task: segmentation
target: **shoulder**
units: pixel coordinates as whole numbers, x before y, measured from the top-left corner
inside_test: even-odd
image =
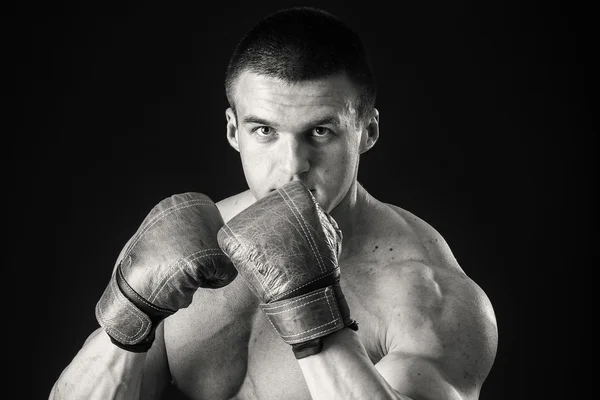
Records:
[[[492,304],[483,289],[462,270],[446,241],[439,232],[428,223],[411,213],[396,206],[382,203],[391,214],[389,219],[396,228],[393,237],[398,243],[398,247],[405,246],[405,256],[386,263],[383,283],[388,317],[385,347],[389,353],[406,354],[433,361],[457,387],[471,388],[480,386],[487,376],[495,359],[498,337],[496,319]],[[486,268],[483,259],[480,268]]]
[[[380,338],[384,357],[375,365],[396,390],[416,397],[458,399],[477,399],[482,386],[492,368],[496,356],[498,337],[496,321],[491,303],[481,288],[464,273],[411,261],[389,266],[385,281],[389,282],[377,296],[381,311],[377,325],[383,329]]]
[[[489,373],[495,360],[498,342],[497,324],[493,307],[488,297],[479,285],[461,271],[409,261],[394,266],[396,278],[394,287],[388,287],[389,299],[393,299],[386,307],[390,316],[387,322],[387,349],[390,353],[410,355],[415,358],[430,360],[455,387],[467,392],[475,388],[479,388]]]
[[[489,374],[496,355],[498,339],[497,323],[491,302],[479,285],[463,273],[417,263],[409,263],[409,265],[399,266],[400,270],[404,269],[401,282],[395,289],[403,293],[391,308],[398,311],[389,323],[390,351],[413,354],[431,360],[441,368],[446,376],[458,387],[468,388],[481,384]]]
[[[252,204],[256,201],[249,189],[245,191],[237,194],[220,200],[215,203],[220,212],[225,223],[226,223],[236,215]]]
[[[406,240],[414,247],[414,251],[422,257],[416,261],[421,261],[428,265],[434,265],[454,269],[459,272],[463,272],[448,243],[438,230],[429,223],[412,213],[395,205],[385,203],[381,203],[392,216],[388,219],[393,220],[399,232],[399,236]]]

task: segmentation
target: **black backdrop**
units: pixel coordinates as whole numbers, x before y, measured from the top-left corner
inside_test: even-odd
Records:
[[[586,295],[580,288],[591,266],[587,255],[597,237],[595,202],[596,138],[591,136],[586,15],[590,12],[566,7],[566,3],[395,2],[373,1],[361,3],[329,0],[315,3],[341,16],[362,33],[372,57],[379,88],[380,141],[362,160],[359,180],[377,198],[404,207],[428,221],[446,238],[465,271],[486,291],[495,307],[499,328],[499,355],[481,394],[481,400],[547,398],[576,393],[582,382],[569,379],[586,338],[577,316]],[[119,250],[154,204],[175,192],[200,191],[217,200],[246,189],[238,154],[226,144],[223,79],[227,59],[239,37],[261,17],[280,7],[301,3],[284,1],[255,3],[199,2],[83,2],[23,4],[9,20],[5,58],[13,69],[17,92],[9,113],[17,119],[16,129],[5,130],[9,151],[6,181],[16,185],[4,200],[28,205],[23,213],[7,212],[19,222],[12,235],[23,249],[13,253],[12,271],[22,274],[18,285],[9,283],[20,299],[12,314],[29,322],[29,359],[17,345],[14,360],[25,374],[33,399],[46,399],[52,384],[96,325],[94,306],[105,287]]]

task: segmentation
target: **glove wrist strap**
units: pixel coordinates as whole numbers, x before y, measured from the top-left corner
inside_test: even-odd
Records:
[[[323,348],[323,341],[327,336],[309,340],[305,342],[292,345],[292,349],[294,353],[296,359],[301,359],[313,355],[317,354],[321,352]],[[346,327],[356,331],[358,330],[358,325],[354,320],[354,322]]]
[[[155,329],[152,329],[149,335],[140,342],[136,344],[130,344],[128,345],[120,342],[113,337],[107,332],[108,335],[112,343],[116,346],[122,349],[130,352],[139,353],[143,353],[148,351],[151,347],[154,341],[155,337]]]
[[[123,349],[134,352],[144,352],[150,348],[154,339],[154,332],[159,323],[173,312],[152,307],[139,300],[141,298],[129,285],[125,280],[119,265],[115,272],[96,307],[96,317],[99,323],[109,336],[114,344]]]
[[[347,327],[357,331],[358,327],[356,322],[350,318],[347,303],[338,284],[315,290],[309,293],[293,298],[260,305],[262,310],[278,333],[286,343],[291,344],[297,359],[319,353],[322,348],[322,338]]]
[[[301,359],[313,355],[317,354],[321,352],[323,347],[323,338],[316,338],[305,342],[292,345],[292,349],[294,353],[296,359]]]

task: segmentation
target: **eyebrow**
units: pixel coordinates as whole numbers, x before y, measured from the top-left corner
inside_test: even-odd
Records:
[[[276,126],[279,124],[254,115],[249,114],[245,116],[242,120],[242,124],[256,124],[268,126]],[[309,122],[305,125],[311,127],[325,125],[332,125],[339,126],[339,119],[333,116],[326,116]]]

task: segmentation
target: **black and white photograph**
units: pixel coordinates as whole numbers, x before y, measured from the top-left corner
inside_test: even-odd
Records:
[[[598,237],[596,219],[596,131],[592,123],[590,58],[594,54],[592,12],[568,2],[375,1],[155,2],[21,2],[7,18],[5,58],[15,90],[6,113],[15,128],[7,129],[5,200],[20,207],[7,209],[10,259],[6,268],[8,369],[25,384],[8,382],[15,399],[76,400],[422,400],[586,399],[594,362],[594,312],[588,311]]]

